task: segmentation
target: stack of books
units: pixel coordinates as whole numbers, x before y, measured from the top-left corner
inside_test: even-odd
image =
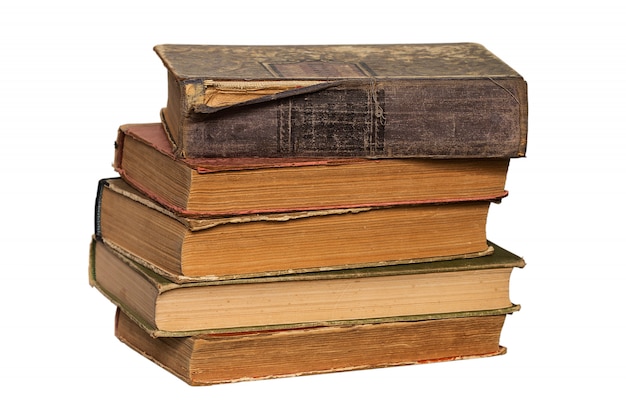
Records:
[[[100,180],[96,200],[96,225],[90,253],[90,283],[117,306],[115,334],[121,341],[191,385],[200,385],[500,355],[507,350],[499,344],[505,317],[521,308],[510,301],[509,284],[513,269],[524,267],[524,260],[486,239],[488,208],[508,196],[505,185],[510,159],[525,156],[527,129],[527,92],[525,79],[479,44],[462,43],[417,45],[251,46],[161,45],[154,48],[168,71],[168,99],[158,123],[122,124],[116,141],[114,167],[118,177]]]

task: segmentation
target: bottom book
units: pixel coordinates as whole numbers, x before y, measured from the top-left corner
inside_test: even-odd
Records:
[[[465,316],[404,322],[404,321],[331,327],[318,327],[288,330],[273,330],[254,332],[198,335],[185,337],[152,337],[119,309],[116,314],[115,333],[118,339],[142,355],[164,368],[190,385],[209,385],[242,381],[377,368],[493,356],[504,354],[507,350],[499,344],[506,314],[497,311]]]

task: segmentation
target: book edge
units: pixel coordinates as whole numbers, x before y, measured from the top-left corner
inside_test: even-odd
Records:
[[[521,305],[512,303],[509,307],[499,309],[455,312],[402,316],[385,317],[353,320],[334,320],[314,322],[281,324],[274,325],[228,328],[204,329],[189,331],[166,331],[158,329],[139,316],[114,297],[109,297],[110,301],[149,335],[154,338],[188,337],[192,336],[221,334],[276,331],[285,330],[295,330],[309,328],[346,326],[403,322],[413,322],[453,318],[476,317],[499,315],[509,315],[521,310]],[[107,297],[107,293],[102,293]]]

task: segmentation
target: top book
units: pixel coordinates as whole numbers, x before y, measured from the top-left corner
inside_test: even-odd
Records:
[[[431,158],[512,158],[525,156],[528,118],[527,86],[523,77],[481,45],[473,43],[450,44],[340,45],[264,46],[159,45],[153,47],[168,71],[168,100],[161,112],[161,117],[177,155],[183,157],[362,157],[371,158],[408,157]]]

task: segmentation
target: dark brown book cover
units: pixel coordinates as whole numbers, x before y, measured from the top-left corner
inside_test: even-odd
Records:
[[[168,71],[168,101],[162,112],[162,118],[178,155],[189,157],[413,157],[442,158],[478,157],[519,157],[525,155],[528,111],[526,82],[519,74],[481,45],[473,43],[439,44],[264,46],[160,45],[154,48]]]

